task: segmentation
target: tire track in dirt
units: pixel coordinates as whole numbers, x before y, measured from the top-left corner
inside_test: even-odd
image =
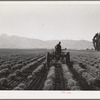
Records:
[[[56,74],[55,78],[56,76],[55,82],[55,86],[54,90],[65,90],[65,88],[63,76],[63,71],[61,67],[61,64],[57,64],[55,67],[55,76]]]

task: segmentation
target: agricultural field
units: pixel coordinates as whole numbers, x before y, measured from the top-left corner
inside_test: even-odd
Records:
[[[70,52],[70,63],[65,61],[67,60],[65,58],[58,61],[55,61],[57,60],[51,58],[50,66],[47,66],[46,60],[46,56],[47,52],[50,52],[50,50],[40,50],[36,49],[32,50],[16,49],[10,50],[12,49],[0,49],[0,90],[79,90],[100,90],[100,52],[92,51],[82,51],[76,50],[64,51],[66,52]]]

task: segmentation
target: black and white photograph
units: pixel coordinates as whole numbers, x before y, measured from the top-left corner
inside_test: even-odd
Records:
[[[65,1],[59,2],[61,1],[28,1],[0,1],[0,90],[13,91],[52,91],[99,91],[100,89],[100,1],[98,4],[89,2],[87,3],[72,3]]]

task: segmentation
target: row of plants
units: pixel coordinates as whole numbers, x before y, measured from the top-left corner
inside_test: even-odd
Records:
[[[78,63],[74,63],[73,65],[73,69],[86,81],[88,85],[94,85],[96,81],[96,78],[92,76],[89,72],[86,71],[88,70],[81,68],[81,67]]]
[[[46,80],[44,84],[43,90],[54,90],[55,84],[55,77],[56,79],[55,74],[55,66],[52,66],[52,68],[51,66],[47,76]]]
[[[72,74],[68,68],[69,67],[65,64],[60,65],[62,66],[63,71],[63,75],[65,83],[65,89],[68,90],[80,90],[80,87],[77,81],[74,79]]]

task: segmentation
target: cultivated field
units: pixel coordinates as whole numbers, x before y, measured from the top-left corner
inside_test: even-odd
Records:
[[[6,49],[1,49],[0,52],[0,90],[100,90],[100,52],[90,51],[72,51],[71,49],[70,54],[70,58],[71,62],[68,64],[67,65],[65,59],[58,61],[51,59],[50,67],[49,68],[46,64],[46,52],[47,54],[48,50],[22,50],[14,49],[16,50]]]

